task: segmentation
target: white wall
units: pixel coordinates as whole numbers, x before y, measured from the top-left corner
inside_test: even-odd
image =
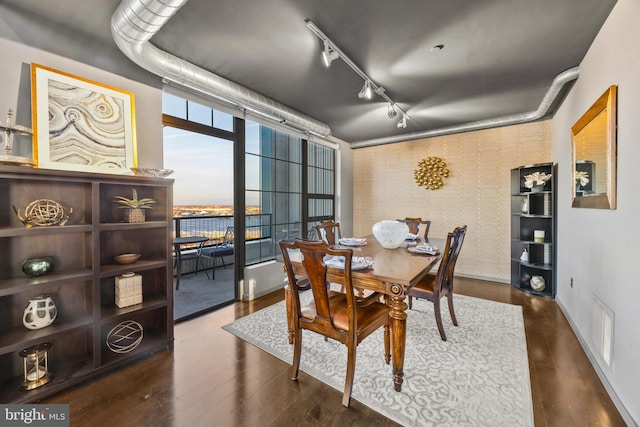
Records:
[[[162,106],[162,94],[161,90],[79,62],[0,37],[0,55],[2,62],[0,69],[0,121],[5,122],[7,109],[12,108],[16,112],[15,123],[32,128],[31,118],[30,63],[37,63],[61,71],[134,93],[139,166],[147,167],[162,167],[163,159]],[[31,156],[30,137],[20,137],[15,144],[15,148],[20,150],[18,154]]]
[[[636,245],[640,237],[638,218],[640,211],[640,195],[638,189],[640,158],[640,27],[640,3],[636,0],[619,0],[580,66],[580,77],[553,119],[553,138],[552,157],[559,167],[558,212],[558,288],[557,299],[592,358],[605,381],[635,421],[627,420],[631,424],[640,422],[640,305],[640,283],[637,265],[639,252]],[[617,210],[582,209],[571,208],[571,190],[572,180],[570,128],[577,120],[610,85],[618,85],[618,161]],[[614,346],[612,367],[608,368],[596,355],[591,341],[592,303],[594,296],[598,297],[615,313]],[[569,286],[573,277],[574,287]]]

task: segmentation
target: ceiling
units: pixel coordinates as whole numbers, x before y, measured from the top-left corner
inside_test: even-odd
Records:
[[[400,0],[396,1],[366,0],[189,0],[150,41],[159,48],[312,117],[329,125],[334,136],[348,142],[361,143],[371,139],[396,137],[536,110],[554,78],[564,71],[578,65],[613,7],[616,0]],[[113,46],[109,21],[120,0],[1,0],[6,4],[37,15],[84,36]],[[378,95],[367,101],[357,97],[365,81],[341,60],[335,60],[328,69],[321,61],[322,41],[305,26],[306,18],[311,20],[404,111],[410,116],[406,128],[397,128],[398,117],[392,121],[387,117],[388,103]]]

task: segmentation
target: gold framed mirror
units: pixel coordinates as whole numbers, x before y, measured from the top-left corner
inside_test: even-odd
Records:
[[[572,207],[583,208],[616,209],[617,117],[617,86],[611,85],[574,125],[571,129],[572,135],[572,192],[573,198]]]

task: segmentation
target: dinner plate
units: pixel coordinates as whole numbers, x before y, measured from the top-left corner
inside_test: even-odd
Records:
[[[406,239],[404,240],[414,240],[418,239],[419,235],[417,234],[408,233]]]
[[[365,238],[342,238],[338,240],[341,245],[350,246],[363,246],[367,244],[367,242]]]

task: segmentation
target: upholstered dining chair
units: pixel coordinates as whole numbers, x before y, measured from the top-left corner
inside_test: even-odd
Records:
[[[465,224],[464,226],[456,228],[448,234],[439,267],[435,275],[430,273],[426,275],[423,279],[411,288],[408,294],[409,298],[409,308],[412,308],[413,297],[426,299],[434,304],[434,310],[435,318],[438,330],[443,341],[447,340],[442,323],[440,303],[442,297],[446,297],[452,322],[454,326],[458,326],[453,304],[453,283],[454,271],[458,256],[462,247],[467,228]]]
[[[310,241],[296,238],[292,243],[284,241],[279,242],[283,256],[289,286],[291,290],[291,303],[287,308],[293,324],[294,352],[292,366],[292,380],[297,380],[302,346],[302,330],[309,330],[347,345],[347,368],[342,403],[345,407],[349,406],[355,371],[356,349],[360,342],[380,327],[384,327],[385,362],[390,363],[390,347],[388,307],[377,298],[361,300],[355,295],[352,283],[351,261],[353,253],[352,249],[343,249],[333,248],[323,241]],[[325,256],[337,256],[344,257],[344,266],[343,284],[346,289],[345,293],[332,291],[328,287],[328,268],[325,262]],[[304,277],[308,282],[311,289],[312,299],[308,302],[301,301],[301,293],[299,277]],[[297,276],[294,267],[294,262],[303,268],[304,274]],[[292,261],[292,253],[296,254]]]
[[[327,220],[316,226],[316,230],[318,239],[324,241],[330,245],[336,245],[341,237],[340,227],[340,223],[329,220]]]
[[[407,217],[404,219],[396,219],[398,221],[406,223],[409,228],[409,233],[416,235],[419,234],[419,228],[424,223],[425,227],[423,235],[425,241],[429,240],[428,239],[428,235],[431,223],[431,220],[423,220],[419,217]]]

